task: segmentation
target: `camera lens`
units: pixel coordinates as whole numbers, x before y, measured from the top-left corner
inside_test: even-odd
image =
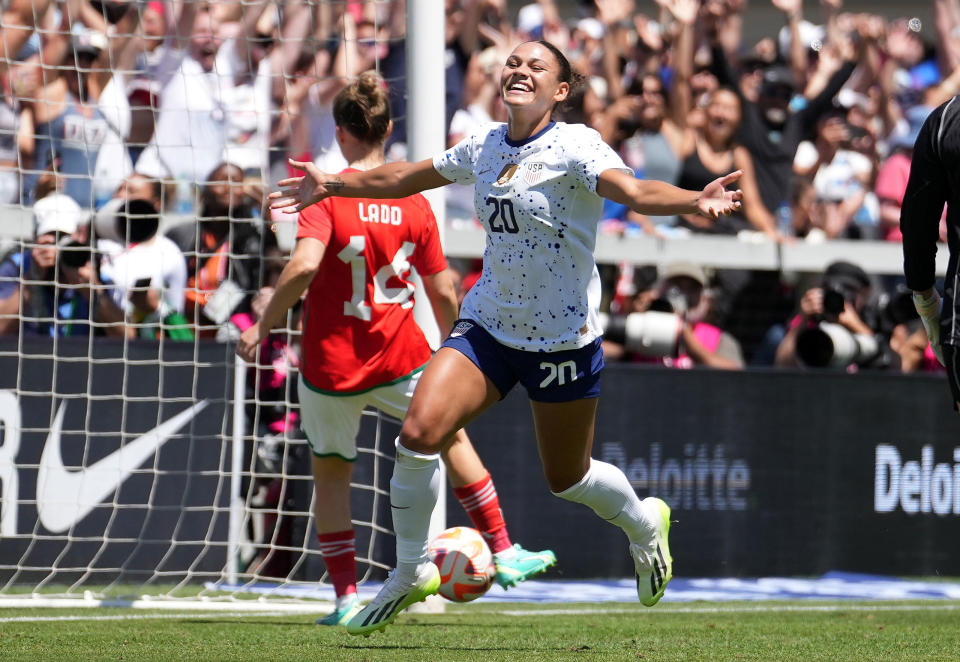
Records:
[[[613,315],[608,318],[603,334],[605,340],[620,344],[625,344],[626,340],[626,316],[620,315]]]
[[[90,247],[73,240],[60,244],[59,257],[61,265],[75,269],[79,268],[91,261],[91,252]]]
[[[843,312],[845,305],[845,296],[841,290],[831,287],[825,287],[823,295],[823,305],[825,313],[836,316]]]
[[[796,353],[798,358],[803,365],[811,367],[825,367],[829,365],[834,354],[834,347],[830,337],[818,327],[802,330],[796,338]]]
[[[671,313],[675,312],[672,303],[667,298],[661,297],[651,302],[648,308],[648,310],[655,312],[660,312]]]
[[[117,216],[126,231],[123,233],[130,242],[139,243],[150,239],[157,233],[159,226],[159,216],[156,209],[152,203],[146,200],[138,199],[132,199],[127,202],[124,212]]]

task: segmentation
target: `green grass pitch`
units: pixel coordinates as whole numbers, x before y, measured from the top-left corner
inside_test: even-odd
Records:
[[[167,612],[121,609],[0,609],[0,660],[47,660],[200,660],[303,661],[308,660],[400,662],[598,660],[688,661],[733,660],[859,662],[885,660],[956,662],[960,657],[960,602],[931,601],[927,602],[807,602],[663,604],[652,609],[624,603],[543,605],[491,603],[449,607],[444,614],[403,614],[385,631],[366,638],[349,636],[343,629],[315,627],[313,615],[260,612],[250,614]]]

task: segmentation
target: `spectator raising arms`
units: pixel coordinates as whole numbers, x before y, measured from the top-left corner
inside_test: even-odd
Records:
[[[49,0],[14,0],[4,4],[0,20],[0,204],[16,203],[20,201],[21,175],[18,154],[22,98],[35,98],[40,78],[38,68],[25,63],[14,66],[14,60],[33,34],[36,20],[45,14],[49,5]],[[24,141],[31,144],[34,137],[30,136]]]
[[[822,83],[812,91],[809,85],[798,111],[790,104],[794,91],[799,83],[785,66],[775,64],[761,70],[761,82],[755,99],[751,100],[743,92],[737,72],[732,68],[727,51],[723,47],[723,31],[715,31],[712,50],[713,68],[721,85],[729,86],[740,95],[742,116],[737,137],[750,154],[755,164],[758,189],[767,210],[772,213],[789,200],[792,166],[797,149],[802,139],[814,126],[822,114],[831,108],[831,101],[850,76],[856,65],[852,53],[846,50],[834,58],[821,57],[815,75]],[[788,17],[792,25],[799,19],[803,3],[796,1],[776,3],[789,9]]]
[[[42,89],[36,102],[29,109],[27,116],[35,131],[35,145],[31,145],[35,173],[53,169],[64,177],[64,192],[85,209],[93,209],[95,201],[93,177],[100,146],[106,141],[109,126],[103,114],[96,104],[101,90],[94,82],[93,66],[107,45],[105,34],[85,28],[73,34],[69,44],[63,35],[58,35],[54,41],[63,42],[64,67],[55,80]],[[26,192],[25,199],[32,201],[32,188],[38,178],[34,176],[25,178]]]
[[[255,2],[245,5],[240,34],[224,41],[210,12],[199,12],[195,17],[188,52],[162,91],[155,132],[136,164],[136,171],[152,177],[174,179],[200,184],[219,162],[228,161],[260,177],[267,164],[272,103],[271,96],[271,63],[266,56],[273,43],[272,33],[260,31],[258,24],[266,3]],[[294,69],[291,61],[286,70]]]
[[[753,160],[746,148],[734,141],[741,121],[741,101],[733,91],[722,88],[712,93],[705,111],[706,121],[703,127],[689,130],[684,146],[684,160],[681,167],[678,185],[693,188],[703,187],[723,173],[735,168],[743,171],[742,185],[745,202],[744,213],[713,221],[695,213],[685,215],[682,219],[682,225],[693,230],[730,234],[752,228],[775,239],[779,237],[773,216],[764,208],[754,174]]]
[[[238,355],[251,362],[257,358],[260,344],[308,287],[302,368],[299,389],[303,427],[314,455],[315,515],[321,550],[338,596],[335,611],[317,622],[321,625],[344,625],[359,611],[349,493],[361,413],[369,405],[402,419],[432,351],[413,317],[413,287],[408,280],[411,267],[418,270],[440,326],[449,332],[458,310],[453,282],[441,250],[436,220],[424,196],[416,195],[384,204],[371,200],[327,199],[300,212],[297,247],[258,323],[243,332],[237,347]],[[510,543],[493,483],[462,429],[442,451],[456,495],[494,552],[498,583],[507,588],[556,563],[552,551],[530,552]],[[391,128],[390,109],[380,77],[368,71],[336,95],[333,108],[340,148],[350,164],[343,174],[359,174],[384,163],[384,144]],[[392,491],[394,507],[404,499]]]
[[[738,171],[709,183],[703,191],[686,191],[661,182],[635,179],[632,171],[593,129],[550,121],[555,106],[566,99],[577,79],[563,53],[546,40],[520,44],[507,59],[500,78],[500,92],[508,113],[508,124],[491,124],[437,157],[414,163],[392,163],[361,172],[327,175],[308,163],[293,163],[308,174],[280,182],[287,190],[273,193],[275,207],[304,209],[333,195],[360,198],[399,198],[455,182],[475,184],[478,217],[486,219],[487,241],[482,277],[466,296],[460,320],[424,372],[399,436],[391,491],[397,546],[397,569],[374,600],[348,623],[349,633],[364,634],[387,627],[401,610],[439,590],[440,574],[427,556],[429,520],[438,495],[439,453],[460,429],[522,382],[529,392],[544,474],[553,493],[564,499],[584,504],[626,532],[636,571],[638,596],[645,606],[658,603],[673,573],[668,541],[670,508],[653,496],[641,502],[624,474],[615,466],[590,458],[603,361],[599,312],[600,280],[593,253],[604,197],[646,214],[698,213],[712,218],[738,210],[742,193],[724,189],[743,174]]]

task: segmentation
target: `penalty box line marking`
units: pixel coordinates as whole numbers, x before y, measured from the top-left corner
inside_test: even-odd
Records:
[[[551,615],[632,614],[666,615],[677,614],[708,614],[782,612],[835,612],[852,611],[875,612],[916,611],[960,611],[960,604],[898,605],[839,605],[790,605],[743,607],[692,607],[660,609],[656,610],[623,608],[617,609],[587,608],[579,609],[562,609],[506,610],[494,612],[511,616],[542,615]]]

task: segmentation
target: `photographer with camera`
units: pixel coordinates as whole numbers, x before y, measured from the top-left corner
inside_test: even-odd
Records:
[[[865,310],[872,291],[872,281],[863,269],[849,262],[838,261],[828,265],[820,285],[806,290],[800,299],[800,312],[790,321],[786,334],[776,350],[775,365],[783,367],[847,367],[854,364],[863,365],[881,355],[875,332],[864,320]]]
[[[158,233],[160,220],[158,209],[157,182],[135,174],[125,180],[116,193],[93,217],[98,240],[97,247],[103,255],[101,275],[113,284],[113,299],[117,306],[125,313],[127,337],[156,338],[163,336],[176,340],[192,340],[194,336],[183,313],[187,278],[187,269],[183,254],[174,242]]]
[[[77,203],[67,195],[54,192],[38,200],[33,208],[34,226],[34,240],[31,246],[10,253],[0,264],[0,334],[28,333],[53,336],[98,335],[121,335],[122,327],[123,313],[114,303],[100,277],[99,255],[90,250],[85,214]]]
[[[604,335],[604,355],[607,360],[632,360],[642,362],[659,362],[669,367],[684,368],[703,366],[720,369],[736,370],[745,367],[739,343],[730,334],[707,322],[710,310],[711,299],[704,270],[698,265],[687,262],[676,262],[667,266],[653,296],[637,296],[631,313],[624,316],[609,318]]]

